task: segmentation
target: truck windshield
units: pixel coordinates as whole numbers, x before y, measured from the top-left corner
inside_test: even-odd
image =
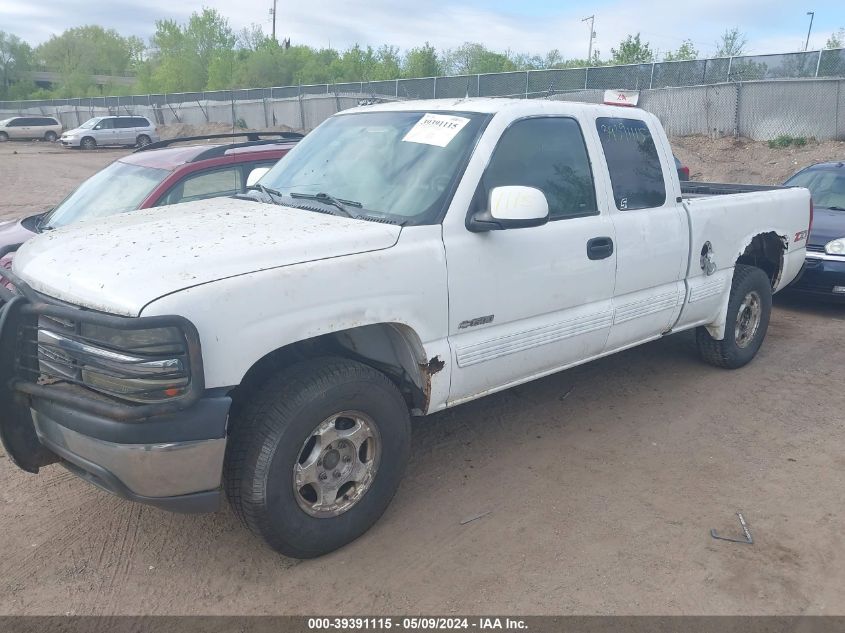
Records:
[[[166,170],[140,166],[116,161],[84,182],[45,217],[41,225],[45,229],[58,228],[80,220],[102,217],[136,209],[144,200],[171,172]]]
[[[355,210],[355,217],[365,217],[371,212],[405,224],[423,224],[435,221],[449,199],[454,183],[459,178],[487,118],[486,114],[457,112],[395,112],[365,112],[335,116],[322,124],[303,140],[261,179],[261,184],[286,196],[293,194],[327,194],[336,199],[360,202],[361,208]],[[301,198],[284,198],[292,206],[315,206],[313,201],[306,202]]]

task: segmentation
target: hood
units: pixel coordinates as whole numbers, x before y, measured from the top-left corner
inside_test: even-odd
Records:
[[[828,243],[833,240],[845,237],[845,211],[833,210],[822,207],[814,207],[813,223],[810,235],[808,241],[808,246],[814,246],[823,247]]]
[[[21,220],[0,222],[0,249],[9,246],[20,244],[27,241],[36,234],[30,227],[34,228],[34,222],[39,216],[33,216]]]
[[[119,315],[138,316],[146,304],[162,296],[191,287],[234,276],[301,263],[389,248],[395,244],[401,231],[400,227],[239,199],[217,198],[131,212],[102,219],[82,222],[37,236],[19,250],[14,260],[14,270],[35,290],[61,301]]]

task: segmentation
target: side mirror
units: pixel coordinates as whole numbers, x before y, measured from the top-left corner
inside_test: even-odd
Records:
[[[270,171],[270,167],[256,167],[249,173],[246,184],[247,188],[253,185],[259,181],[266,173]]]
[[[502,186],[495,188],[491,191],[487,208],[476,212],[468,219],[467,227],[470,231],[479,232],[540,226],[547,223],[549,219],[549,207],[545,194],[537,188],[522,186]]]

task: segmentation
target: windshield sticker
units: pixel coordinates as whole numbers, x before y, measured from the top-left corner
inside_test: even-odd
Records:
[[[446,147],[466,125],[471,119],[457,116],[426,113],[411,129],[402,140],[408,142],[425,144]]]

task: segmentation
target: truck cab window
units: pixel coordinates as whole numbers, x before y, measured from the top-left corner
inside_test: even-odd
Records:
[[[621,210],[629,210],[658,207],[665,203],[666,193],[662,165],[652,135],[645,122],[641,120],[615,117],[600,117],[595,121],[608,167],[616,206]]]
[[[574,119],[562,117],[543,117],[520,120],[512,125],[503,133],[482,179],[482,184],[486,199],[492,189],[499,186],[523,186],[534,187],[544,192],[549,204],[551,220],[598,214],[594,183],[586,147],[579,125]]]

